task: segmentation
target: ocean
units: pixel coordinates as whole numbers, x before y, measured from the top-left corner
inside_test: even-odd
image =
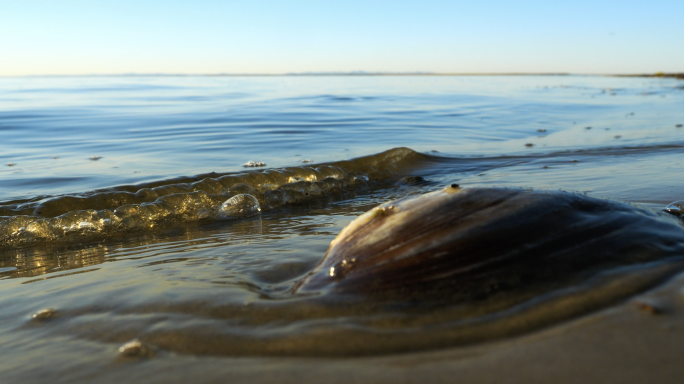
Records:
[[[389,300],[358,289],[352,296],[330,295],[324,290],[300,296],[295,287],[319,265],[334,238],[356,218],[377,206],[453,188],[477,191],[520,191],[556,196],[627,211],[676,227],[679,219],[664,212],[668,204],[684,199],[684,81],[668,78],[589,76],[320,76],[109,76],[0,78],[0,371],[10,382],[33,382],[49,376],[55,382],[112,382],[134,378],[151,382],[180,380],[191,376],[214,380],[231,372],[243,379],[257,373],[265,382],[283,364],[306,366],[324,356],[331,365],[344,358],[437,350],[523,334],[598,310],[657,284],[681,270],[681,260],[670,257],[677,239],[655,243],[653,253],[620,265],[595,264],[561,282],[540,281],[529,290],[516,280],[505,293],[499,282],[485,294],[395,292]],[[544,309],[560,298],[582,304],[561,314]],[[594,232],[570,238],[563,247],[607,234]],[[490,233],[493,243],[506,236],[506,231]],[[527,233],[522,248],[541,235]],[[620,278],[622,290],[604,288]]]

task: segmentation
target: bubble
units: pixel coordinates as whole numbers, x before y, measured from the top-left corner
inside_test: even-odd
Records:
[[[674,215],[680,216],[684,214],[684,200],[679,200],[681,201],[676,201],[666,206],[665,211]]]
[[[96,228],[94,224],[90,222],[86,222],[84,221],[78,223],[78,229],[82,230],[84,229],[95,230]]]
[[[18,236],[22,234],[26,231],[26,229],[25,227],[21,227],[19,228],[10,235],[14,236]]]
[[[119,347],[119,352],[122,356],[129,357],[143,357],[150,356],[152,351],[147,347],[138,339],[133,339]]]
[[[219,216],[225,218],[239,218],[252,216],[258,214],[261,210],[258,200],[254,196],[247,194],[240,194],[235,196],[234,196],[224,202],[219,208]]]
[[[328,273],[330,277],[339,278],[341,277],[352,268],[356,262],[355,258],[350,259],[345,259],[337,263],[329,269]]]

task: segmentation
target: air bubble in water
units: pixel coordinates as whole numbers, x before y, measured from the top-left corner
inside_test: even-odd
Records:
[[[684,215],[684,200],[679,200],[681,201],[676,201],[668,205],[665,209],[667,212],[675,215],[680,216]]]
[[[23,234],[26,230],[26,228],[25,227],[21,227],[19,228],[10,235],[14,236],[18,236]]]
[[[79,222],[78,225],[78,229],[82,229],[80,230],[87,229],[96,229],[94,225],[92,223],[83,221],[85,222]]]
[[[219,216],[225,218],[239,218],[252,216],[258,214],[261,210],[258,200],[254,196],[247,194],[240,194],[235,196],[234,196],[224,202],[219,208]]]

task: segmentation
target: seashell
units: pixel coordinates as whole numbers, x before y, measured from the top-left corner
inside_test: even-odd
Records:
[[[370,295],[401,295],[402,301],[415,294],[420,299],[452,297],[468,299],[489,294],[493,291],[542,287],[546,290],[575,282],[611,268],[684,255],[684,229],[654,213],[621,203],[572,193],[490,188],[461,189],[456,183],[444,190],[381,205],[355,219],[334,239],[321,263],[294,287],[295,292],[303,293],[320,291],[341,294]]]

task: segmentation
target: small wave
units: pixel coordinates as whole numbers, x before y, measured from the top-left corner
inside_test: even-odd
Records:
[[[249,212],[268,210],[287,205],[311,201],[348,191],[367,187],[373,183],[392,178],[428,157],[406,148],[398,148],[377,154],[346,161],[310,166],[295,167],[204,177],[192,183],[168,181],[155,186],[145,186],[134,191],[131,185],[103,191],[95,191],[78,196],[63,196],[46,199],[41,201],[0,206],[0,216],[8,217],[0,225],[0,246],[13,246],[26,243],[79,240],[125,232],[147,230],[168,222],[233,219],[246,215],[236,214],[230,199],[242,195],[249,196],[239,208]]]

